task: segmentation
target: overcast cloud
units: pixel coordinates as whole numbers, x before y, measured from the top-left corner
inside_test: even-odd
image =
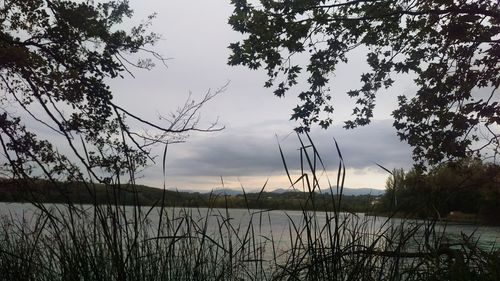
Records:
[[[295,133],[285,135],[281,134],[276,138],[275,133],[264,127],[264,125],[230,130],[205,138],[195,138],[188,143],[189,150],[172,159],[176,165],[190,167],[197,171],[199,175],[211,176],[221,174],[234,176],[257,175],[267,171],[281,170],[283,166],[279,152],[278,143],[280,143],[289,161],[288,166],[296,170],[299,166],[299,153],[297,149],[301,146]],[[311,136],[320,153],[325,155],[324,160],[327,166],[337,165],[338,159],[333,138],[338,142],[346,164],[351,168],[362,169],[372,167],[376,163],[390,167],[408,167],[410,158],[408,146],[398,140],[389,121],[378,121],[369,126],[353,130],[345,130],[337,126],[326,131],[314,130]],[[188,172],[184,169],[178,173]],[[304,142],[308,139],[303,135]],[[184,148],[177,147],[181,152]]]
[[[167,185],[171,187],[209,189],[220,185],[220,177],[229,182],[233,181],[229,186],[234,187],[244,183],[246,187],[255,188],[264,183],[267,178],[273,179],[274,184],[271,188],[287,186],[286,175],[279,151],[279,142],[284,152],[288,168],[297,174],[300,167],[299,149],[300,145],[297,135],[293,133],[289,123],[268,121],[267,123],[230,129],[221,132],[208,135],[192,136],[186,144],[172,145],[167,156]],[[411,166],[410,148],[398,140],[390,121],[376,121],[372,125],[353,130],[346,130],[337,126],[328,130],[313,130],[311,136],[318,149],[327,169],[332,173],[336,171],[339,159],[335,148],[333,137],[338,141],[350,177],[357,177],[349,179],[350,187],[366,187],[383,188],[387,174],[375,164],[377,163],[389,169],[398,168],[407,168]],[[147,169],[144,174],[144,180],[150,184],[157,185],[161,180],[161,172],[157,164]],[[277,126],[282,129],[276,131]],[[356,180],[362,177],[363,181]]]

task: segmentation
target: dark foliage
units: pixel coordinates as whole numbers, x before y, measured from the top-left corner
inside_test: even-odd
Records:
[[[0,19],[2,26],[0,33],[0,146],[2,153],[2,176],[27,181],[24,186],[35,184],[38,179],[48,179],[54,186],[64,182],[81,182],[92,197],[93,183],[109,185],[112,189],[123,183],[134,184],[136,171],[155,158],[150,153],[153,145],[181,142],[191,130],[210,131],[221,129],[213,126],[199,129],[199,108],[217,93],[209,93],[199,102],[189,100],[168,118],[160,116],[160,123],[152,123],[135,115],[115,102],[107,81],[131,74],[131,69],[150,69],[156,62],[165,63],[164,57],[149,49],[160,37],[156,34],[146,32],[153,15],[143,23],[126,31],[119,25],[132,14],[127,1],[111,1],[95,4],[91,1],[9,0],[0,4]],[[129,126],[130,120],[134,125],[134,129]],[[66,186],[60,185],[63,192]]]
[[[392,176],[387,182],[387,191],[381,202],[381,208],[387,211],[393,210],[426,218],[430,217],[443,218],[455,214],[470,214],[469,219],[478,222],[500,224],[500,166],[490,163],[484,163],[477,159],[467,159],[438,166],[426,173],[413,169],[407,172],[400,170],[394,171]]]
[[[500,85],[500,40],[500,11],[498,1],[486,1],[372,0],[338,1],[334,0],[300,0],[284,1],[260,0],[256,6],[244,0],[233,0],[234,10],[229,22],[235,30],[247,36],[244,40],[230,45],[231,53],[229,64],[246,66],[252,69],[266,68],[269,79],[264,86],[274,88],[274,95],[282,97],[299,82],[302,73],[306,71],[308,89],[298,93],[299,105],[293,109],[292,119],[302,121],[297,131],[308,131],[314,122],[327,129],[332,123],[332,115],[334,108],[330,102],[330,88],[336,87],[329,82],[339,64],[348,63],[351,52],[355,49],[362,48],[370,70],[360,76],[361,86],[346,93],[356,101],[352,119],[345,123],[346,129],[369,123],[372,116],[378,90],[393,86],[395,74],[410,74],[417,88],[416,92],[400,93],[398,107],[393,111],[394,125],[400,138],[412,146],[415,160],[432,164],[440,163],[444,158],[462,158],[489,146],[496,155],[499,149],[498,126],[500,122],[500,108],[497,89]],[[309,63],[303,65],[293,60],[294,56],[309,58]]]

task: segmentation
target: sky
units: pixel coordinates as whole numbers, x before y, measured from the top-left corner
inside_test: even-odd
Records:
[[[128,76],[110,81],[116,102],[136,114],[160,124],[159,115],[166,116],[183,104],[189,95],[198,100],[209,91],[213,92],[227,84],[224,91],[204,106],[201,113],[200,127],[208,126],[215,120],[226,129],[219,132],[190,134],[185,143],[170,145],[166,162],[167,168],[166,187],[182,190],[209,190],[223,185],[229,188],[259,189],[267,182],[267,189],[290,187],[278,146],[282,146],[287,164],[294,177],[298,177],[300,164],[299,151],[300,141],[292,129],[299,124],[289,120],[292,110],[298,103],[297,94],[300,88],[308,86],[302,83],[283,98],[273,97],[272,90],[262,87],[267,77],[262,70],[253,71],[240,66],[234,67],[226,65],[229,54],[228,45],[244,38],[227,24],[232,8],[229,0],[218,1],[192,0],[177,1],[131,0],[130,4],[135,13],[125,26],[139,23],[152,13],[158,14],[152,23],[151,30],[162,35],[162,39],[151,49],[169,58],[166,66],[159,64],[151,71],[133,70],[134,77]],[[311,136],[321,155],[327,170],[323,178],[335,179],[339,160],[334,141],[338,142],[346,167],[346,187],[357,188],[367,187],[383,189],[388,175],[378,164],[390,170],[394,168],[409,168],[411,164],[411,149],[407,144],[400,142],[392,126],[391,111],[395,108],[397,95],[411,93],[414,88],[409,77],[397,77],[395,86],[379,94],[372,124],[352,130],[344,130],[341,123],[349,118],[353,103],[344,92],[359,86],[359,75],[366,67],[362,50],[352,53],[349,64],[340,66],[330,83],[335,110],[333,126],[327,130],[312,128]],[[140,174],[139,183],[160,187],[163,183],[161,158],[155,163],[150,163]],[[153,151],[160,156],[163,148],[159,147]]]

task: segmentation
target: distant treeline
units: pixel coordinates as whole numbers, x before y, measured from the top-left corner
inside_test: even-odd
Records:
[[[294,191],[281,193],[265,192],[234,195],[226,195],[222,193],[205,193],[164,190],[141,185],[114,185],[92,184],[77,182],[52,182],[44,180],[29,181],[19,180],[0,179],[0,202],[9,202],[71,203],[76,204],[100,204],[141,205],[145,206],[160,205],[163,199],[165,206],[188,207],[240,208],[263,209],[300,210],[306,209],[327,210],[334,210],[334,201],[337,209],[339,197],[335,195]],[[380,197],[368,195],[347,196],[343,195],[341,201],[340,210],[352,212],[371,212],[374,202],[381,199]]]
[[[384,212],[395,211],[417,217],[423,217],[452,218],[458,214],[474,221],[500,224],[500,166],[496,164],[483,162],[478,159],[466,159],[461,161],[449,162],[435,167],[426,172],[415,168],[406,172],[401,169],[393,171],[393,176],[387,180],[386,192],[377,205],[378,210]]]

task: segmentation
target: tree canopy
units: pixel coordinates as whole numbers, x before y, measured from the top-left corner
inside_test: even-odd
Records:
[[[158,35],[147,31],[152,15],[144,23],[125,31],[120,26],[123,20],[133,15],[127,1],[110,1],[93,5],[93,1],[39,0],[5,0],[0,5],[0,141],[4,166],[3,173],[15,178],[42,177],[67,181],[89,179],[104,183],[119,182],[120,175],[132,173],[152,158],[150,148],[154,144],[181,141],[187,131],[198,130],[198,112],[200,107],[214,95],[210,92],[199,102],[189,101],[169,118],[161,118],[162,124],[152,123],[135,115],[115,102],[108,81],[131,73],[131,69],[138,68],[150,69],[157,62],[164,62],[163,57],[149,48],[159,39]],[[48,135],[57,135],[67,147],[66,151],[55,145]],[[138,131],[130,128],[126,119],[142,124]],[[212,130],[217,128],[209,127],[200,130]]]
[[[478,219],[497,224],[500,224],[500,166],[492,163],[485,163],[478,159],[465,158],[458,161],[450,162],[438,165],[430,169],[428,173],[423,173],[417,169],[412,169],[406,173],[402,170],[394,170],[391,177],[387,180],[386,191],[380,203],[380,209],[387,211],[397,211],[425,218],[436,216],[444,217],[453,212],[459,212],[476,215]]]
[[[398,136],[412,146],[415,160],[436,164],[447,158],[459,158],[480,152],[485,147],[493,148],[495,155],[499,152],[500,107],[498,101],[498,88],[500,84],[500,10],[498,1],[438,0],[289,0],[282,1],[259,0],[257,5],[243,0],[232,0],[234,11],[229,21],[233,29],[246,35],[245,39],[230,45],[232,53],[229,60],[230,65],[243,65],[252,69],[265,68],[269,77],[264,86],[273,88],[276,96],[282,96],[291,91],[298,82],[302,73],[307,73],[308,89],[297,93],[300,101],[290,117],[301,122],[298,131],[308,131],[315,122],[325,129],[331,125],[334,108],[331,103],[330,80],[339,64],[349,62],[349,53],[358,48],[366,49],[366,62],[370,70],[360,76],[361,86],[346,93],[356,101],[351,120],[345,121],[345,128],[368,124],[373,116],[377,92],[394,84],[393,76],[397,74],[411,74],[418,89],[415,93],[399,93],[399,105],[392,113]],[[305,65],[294,61],[294,57],[304,53],[309,59]]]

